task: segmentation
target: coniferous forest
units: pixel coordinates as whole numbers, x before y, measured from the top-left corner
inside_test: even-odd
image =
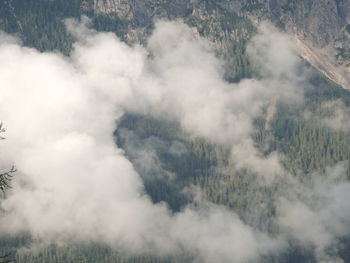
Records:
[[[2,47],[5,34],[16,37],[17,45],[27,48],[23,53],[36,59],[32,53],[58,57],[68,64],[95,43],[94,34],[110,32],[130,49],[140,44],[148,53],[141,58],[147,61],[139,72],[152,71],[160,74],[179,62],[170,55],[170,62],[158,65],[167,55],[161,54],[157,63],[157,52],[169,41],[180,41],[173,46],[189,41],[188,49],[192,48],[192,37],[180,40],[168,36],[171,26],[165,28],[163,42],[152,50],[157,19],[179,21],[194,34],[194,39],[205,39],[204,50],[210,49],[208,57],[196,57],[198,51],[194,50],[185,58],[210,64],[213,56],[219,61],[221,80],[213,86],[241,87],[251,82],[270,87],[267,92],[248,95],[253,103],[238,100],[225,102],[223,113],[238,112],[231,133],[220,129],[205,130],[208,124],[196,126],[196,121],[208,120],[209,125],[223,124],[230,132],[231,122],[220,121],[221,116],[209,114],[196,115],[197,108],[211,110],[211,103],[194,99],[188,101],[192,119],[186,119],[188,107],[172,106],[172,102],[188,103],[185,94],[177,101],[176,92],[171,91],[169,101],[161,101],[156,107],[150,103],[138,108],[138,101],[155,94],[134,92],[127,107],[118,98],[125,95],[121,90],[116,97],[121,108],[104,111],[104,107],[96,106],[96,115],[83,120],[77,131],[95,136],[101,128],[98,119],[113,112],[116,116],[113,132],[113,139],[119,153],[128,160],[136,174],[137,195],[147,200],[155,207],[165,209],[170,221],[181,222],[181,214],[194,213],[191,218],[200,229],[198,235],[174,238],[175,249],[168,249],[166,245],[173,233],[164,236],[164,252],[150,241],[152,249],[133,240],[124,244],[122,240],[130,238],[121,230],[116,239],[102,230],[81,227],[82,237],[50,231],[51,226],[42,230],[40,224],[25,218],[23,224],[10,217],[16,224],[7,227],[8,221],[2,220],[0,247],[1,255],[7,255],[3,262],[31,263],[38,262],[89,262],[93,263],[124,262],[137,263],[160,262],[350,262],[350,217],[346,209],[350,209],[348,188],[350,172],[350,92],[300,55],[296,55],[297,67],[292,75],[274,64],[266,69],[262,65],[270,63],[282,50],[265,57],[266,43],[259,38],[260,31],[257,17],[262,21],[269,21],[278,33],[271,33],[272,43],[277,43],[279,34],[288,32],[275,13],[264,9],[265,1],[241,1],[239,12],[226,1],[162,1],[52,0],[5,0],[0,3],[0,53],[3,63],[12,49]],[[26,168],[37,161],[35,154],[28,150],[33,159],[26,159],[10,148],[11,134],[23,133],[23,137],[45,144],[47,134],[31,132],[31,125],[41,125],[29,118],[15,128],[15,122],[3,120],[4,134],[2,159],[4,172],[14,165],[10,186],[3,190],[1,210],[2,216],[19,208],[23,210],[28,202],[10,198],[18,191],[25,193],[19,196],[36,195],[36,184],[26,181]],[[26,210],[28,214],[42,211],[42,222],[52,219],[53,225],[63,223],[53,218],[45,219],[46,211],[56,204],[45,203],[59,187],[50,189],[51,182],[61,186],[59,173],[81,174],[82,182],[72,176],[63,184],[64,194],[58,196],[64,200],[70,196],[70,184],[90,184],[89,169],[106,173],[106,163],[98,166],[86,164],[87,170],[68,171],[54,158],[54,167],[45,168],[48,175],[53,171],[56,175],[37,198],[44,203],[39,210]],[[241,250],[249,251],[241,257],[235,249],[221,257],[221,248],[237,244],[228,237],[223,244],[215,241],[230,231],[230,220],[206,215],[217,209],[235,214],[231,217],[253,231],[249,238],[244,236],[244,232],[232,232],[242,244]],[[31,75],[43,74],[43,80],[37,82],[28,75],[28,85],[62,86],[66,83],[51,83],[34,61]],[[82,107],[77,107],[77,113],[69,111],[61,118],[49,115],[52,127],[79,116]],[[44,94],[22,90],[26,98],[13,105],[21,105],[34,98],[39,104],[46,99]],[[8,114],[13,103],[5,90],[1,93],[0,113]],[[81,101],[74,94],[66,96],[52,90],[58,100],[62,98],[62,108]],[[174,90],[193,85],[196,72],[182,73],[177,78],[185,79]],[[236,138],[235,131],[245,127],[239,116],[250,116],[249,134]],[[89,33],[79,41],[79,26],[84,20],[88,20]],[[84,83],[109,87],[102,77],[96,80],[93,74]],[[82,218],[93,218],[105,225],[104,216],[82,212]],[[6,85],[5,68],[16,69],[9,63],[0,68],[1,85]],[[79,69],[80,61],[71,72],[88,76],[90,67]],[[51,151],[61,149],[61,144],[43,148],[50,162]],[[202,233],[208,233],[208,240],[213,236],[213,243],[202,245],[193,244],[202,242]],[[309,5],[307,1],[287,1],[282,10],[288,17],[288,5],[299,2]],[[107,61],[102,76],[108,76],[114,65]],[[215,111],[220,97],[213,91],[207,98],[213,98]],[[72,32],[67,25],[67,17],[79,25]],[[136,84],[130,80],[133,91],[138,85],[147,89],[148,81]],[[155,83],[166,82],[168,76],[165,72],[159,80],[152,75]],[[246,239],[257,239],[252,248],[244,246]],[[289,85],[296,88],[281,95],[280,90]],[[108,105],[111,95],[101,94],[102,101]],[[99,48],[90,56],[97,61],[101,53]],[[79,208],[70,215],[89,205],[78,199]],[[48,99],[48,112],[57,110]],[[30,147],[32,141],[24,139],[23,147]],[[136,221],[139,213],[131,214],[130,222]],[[89,150],[82,150],[78,156],[90,155]],[[274,157],[278,160],[280,172],[275,167]],[[170,107],[168,116],[160,110]],[[68,145],[63,152],[75,152]],[[261,179],[266,172],[273,179]],[[27,118],[25,109],[18,118]],[[100,208],[94,212],[113,212]],[[147,224],[154,219],[146,218],[142,223]],[[36,174],[39,167],[27,170]],[[139,59],[129,67],[138,67]],[[192,96],[203,96],[204,90]],[[71,208],[58,205],[62,211]],[[187,68],[195,69],[196,61]],[[198,87],[207,85],[204,79]],[[93,148],[93,154],[103,154]],[[97,105],[89,96],[88,102]],[[102,176],[96,180],[97,184],[103,180]],[[76,143],[67,139],[67,145]],[[141,227],[135,223],[135,232]],[[251,55],[254,47],[259,51]],[[253,150],[245,154],[250,145]],[[17,154],[21,157],[8,160]],[[278,246],[269,240],[277,240]],[[129,79],[128,72],[122,76]],[[153,228],[162,228],[161,223]],[[287,63],[288,56],[281,61]],[[293,95],[301,99],[292,100]]]

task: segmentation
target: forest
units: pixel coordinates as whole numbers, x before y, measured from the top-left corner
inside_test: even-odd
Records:
[[[335,129],[323,121],[335,119],[338,104],[349,113],[350,101],[350,92],[327,78],[305,61],[301,61],[301,71],[308,71],[308,77],[300,82],[304,87],[302,103],[287,103],[282,99],[275,102],[275,113],[271,119],[266,119],[268,108],[263,109],[264,115],[254,117],[251,139],[260,157],[265,158],[276,152],[281,157],[282,168],[301,186],[297,190],[291,181],[283,178],[274,180],[271,184],[261,184],[258,172],[248,167],[238,167],[232,158],[230,146],[209,140],[204,136],[194,135],[184,129],[177,120],[159,118],[131,110],[120,119],[113,135],[114,139],[141,178],[144,194],[148,196],[152,203],[166,206],[171,214],[181,213],[189,206],[200,206],[202,202],[225,207],[230,211],[234,211],[242,222],[272,237],[277,237],[284,231],[277,219],[280,198],[289,195],[293,198],[317,203],[317,195],[312,192],[318,183],[315,177],[326,178],[333,167],[341,166],[343,172],[337,180],[348,183],[350,175],[350,128]],[[142,28],[145,33],[139,40],[144,44],[155,25],[144,25],[141,19],[122,17],[115,13],[100,13],[94,10],[95,1],[85,0],[7,0],[0,3],[0,30],[19,37],[23,46],[34,48],[42,53],[49,52],[69,57],[75,44],[75,37],[67,29],[63,19],[72,18],[79,20],[84,16],[91,18],[91,28],[97,31],[112,32],[122,41],[132,45],[131,33]],[[131,255],[96,242],[46,243],[26,231],[16,236],[5,234],[0,238],[0,253],[6,257],[6,262],[29,263],[40,262],[53,263],[76,262],[95,263],[120,262],[139,263],[202,262],[194,252],[182,247],[182,253],[177,252],[172,255],[154,255],[150,253]],[[185,14],[183,20],[188,26],[197,28],[198,34],[214,43],[215,55],[223,61],[225,81],[234,85],[245,79],[263,79],[264,75],[256,61],[250,58],[247,50],[251,40],[257,33],[257,29],[245,14],[235,14],[225,10],[218,10],[215,1],[206,1],[206,15],[198,16]],[[350,262],[350,232],[346,235],[340,235],[326,247],[320,256],[316,245],[303,243],[292,235],[286,237],[289,248],[279,253],[268,253],[261,256],[257,262],[321,262],[320,257],[330,258]],[[165,1],[151,1],[154,9],[172,16],[172,10]],[[261,7],[258,1],[248,1],[243,10],[250,13]],[[17,188],[9,188],[12,182],[4,181],[3,200]],[[156,165],[149,167],[142,162],[143,153],[148,154]],[[8,175],[16,181],[16,162]],[[11,129],[5,121],[3,126],[7,128],[4,139],[11,134]],[[232,32],[230,38],[225,32]],[[256,262],[252,259],[242,262]],[[344,118],[341,124],[350,119]],[[211,12],[219,14],[214,16]]]

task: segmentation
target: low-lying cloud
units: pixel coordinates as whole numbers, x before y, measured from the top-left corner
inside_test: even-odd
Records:
[[[54,53],[41,53],[34,49],[24,47],[7,35],[0,43],[0,116],[8,128],[7,139],[2,142],[1,162],[17,165],[18,173],[13,183],[13,190],[2,204],[5,214],[1,219],[1,231],[8,233],[28,232],[40,239],[51,241],[89,241],[100,242],[131,253],[148,253],[164,255],[186,250],[192,253],[204,262],[247,262],[272,252],[280,251],[286,244],[285,237],[271,237],[243,223],[235,213],[223,207],[210,204],[186,207],[183,211],[173,214],[163,203],[153,204],[145,193],[141,177],[116,143],[113,135],[122,116],[127,113],[151,116],[160,119],[168,119],[178,122],[187,133],[227,147],[232,150],[232,158],[237,167],[248,166],[270,180],[284,172],[276,152],[263,157],[255,147],[251,136],[254,130],[253,121],[256,117],[263,116],[263,109],[278,98],[299,103],[302,99],[302,92],[296,83],[294,71],[299,61],[285,36],[274,29],[265,25],[259,34],[252,41],[249,52],[263,58],[260,62],[266,71],[260,80],[243,80],[237,84],[231,84],[224,81],[222,64],[205,40],[194,37],[190,28],[180,22],[158,22],[146,48],[136,45],[131,47],[120,41],[114,34],[96,32],[86,27],[87,19],[82,25],[70,19],[66,24],[77,40],[69,57]],[[281,219],[281,226],[295,227],[289,214],[299,207],[288,203],[290,210],[281,212],[288,220]],[[258,49],[263,42],[268,52]],[[159,162],[155,155],[151,162]]]

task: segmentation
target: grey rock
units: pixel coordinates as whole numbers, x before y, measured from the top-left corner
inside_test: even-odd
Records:
[[[350,83],[343,79],[350,79],[347,70],[350,66],[350,0],[94,0],[95,12],[110,13],[115,13],[120,17],[127,19],[130,25],[126,39],[131,42],[137,41],[143,43],[150,32],[156,19],[182,19],[202,35],[212,42],[216,49],[223,53],[227,53],[232,41],[238,41],[249,38],[254,30],[252,21],[270,20],[290,34],[294,35],[302,45],[307,46],[308,55],[303,57],[318,68],[322,68],[324,74],[345,87],[350,87]],[[314,59],[318,57],[323,57],[319,60]]]

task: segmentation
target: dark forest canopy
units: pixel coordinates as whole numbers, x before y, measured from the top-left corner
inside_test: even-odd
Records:
[[[286,238],[287,248],[277,253],[267,253],[259,256],[258,262],[319,262],[323,260],[342,260],[350,263],[350,235],[345,231],[339,235],[337,227],[350,219],[340,212],[338,225],[329,225],[327,213],[333,213],[336,221],[339,211],[332,204],[332,198],[339,201],[337,193],[347,187],[350,174],[350,130],[346,124],[350,101],[350,92],[332,81],[307,62],[302,59],[295,74],[302,76],[306,72],[307,77],[292,83],[302,87],[302,102],[295,103],[274,97],[268,105],[264,105],[260,115],[253,118],[250,138],[259,158],[263,160],[276,153],[283,169],[292,179],[277,179],[268,184],[261,184],[259,172],[250,167],[239,167],[233,158],[230,146],[187,131],[179,120],[131,111],[119,119],[113,136],[117,145],[140,177],[141,189],[139,195],[149,199],[151,204],[166,207],[170,216],[179,216],[189,207],[195,211],[199,207],[224,207],[250,228],[261,232],[270,238],[281,236]],[[208,39],[215,52],[215,56],[221,59],[225,82],[234,85],[251,81],[263,83],[281,69],[276,67],[270,72],[261,70],[260,62],[249,57],[249,44],[259,31],[257,25],[249,19],[253,15],[268,17],[277,27],[287,29],[288,22],[279,20],[276,9],[289,15],[303,1],[292,1],[279,9],[270,5],[269,10],[262,1],[242,1],[239,11],[227,1],[200,1],[194,6],[185,1],[127,1],[126,5],[118,6],[117,11],[104,11],[109,1],[71,0],[7,0],[0,3],[0,29],[19,38],[23,46],[35,48],[42,54],[46,52],[63,53],[65,59],[71,54],[76,38],[67,30],[64,20],[71,17],[80,20],[83,15],[91,19],[90,27],[99,32],[105,31],[114,33],[131,48],[136,41],[145,46],[154,29],[153,19],[159,17],[173,20],[179,18],[197,34]],[[161,255],[154,253],[141,253],[134,255],[94,241],[70,244],[49,244],[37,250],[25,249],[40,242],[40,238],[33,237],[27,232],[14,236],[3,236],[0,241],[0,262],[8,262],[14,255],[17,263],[26,262],[131,262],[135,263],[206,262],[202,257],[180,244],[180,253]],[[316,215],[319,223],[322,240],[331,230],[336,232],[334,240],[321,247],[303,226],[296,225],[292,232],[280,225],[282,199],[291,201],[283,203],[293,212],[296,207],[306,209],[310,216]],[[17,168],[11,166],[0,173],[0,189],[4,192],[17,190],[10,187]],[[290,81],[290,75],[282,73],[275,80],[281,87]],[[95,129],[94,125],[86,124],[86,130]],[[268,118],[269,109],[273,108],[272,118]],[[207,251],[219,250],[209,246]],[[338,178],[332,178],[336,170]],[[0,132],[5,132],[1,123]],[[148,105],[141,110],[146,112]],[[46,204],[45,208],[49,208],[51,204]]]

